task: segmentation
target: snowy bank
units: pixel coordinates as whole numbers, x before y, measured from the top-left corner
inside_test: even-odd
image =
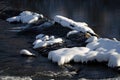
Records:
[[[91,34],[95,34],[95,32],[89,27],[88,26],[85,22],[76,22],[72,20],[62,16],[58,15],[57,14],[54,18],[54,21],[60,24],[65,27],[67,27],[74,30],[84,32],[90,32]]]
[[[39,18],[43,18],[43,15],[41,14],[36,13],[28,11],[24,11],[21,13],[17,16],[16,16],[6,19],[6,21],[11,22],[16,22],[29,23],[33,23],[37,21],[38,21]]]
[[[120,65],[120,51],[119,46],[120,48],[120,43],[118,40],[117,42],[109,39],[104,38],[100,38],[100,39],[94,41],[90,43],[85,47],[78,47],[68,48],[64,48],[52,51],[49,52],[48,59],[52,59],[51,60],[58,63],[58,65],[62,65],[71,61],[72,59],[75,62],[86,62],[95,60],[99,62],[108,62],[108,66],[111,67],[119,67]]]

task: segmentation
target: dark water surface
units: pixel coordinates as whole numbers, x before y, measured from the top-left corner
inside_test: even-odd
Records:
[[[32,0],[11,0],[11,5],[18,9],[25,10],[35,11],[36,12],[41,13],[48,17],[52,18],[57,14],[65,16],[72,19],[76,21],[80,21],[88,23],[90,27],[94,29],[96,33],[103,37],[115,38],[114,37],[120,40],[120,0],[91,0],[93,1],[89,0],[34,0],[36,1]]]
[[[21,24],[10,24],[6,21],[0,20],[0,78],[1,80],[1,76],[14,76],[12,77],[19,76],[28,76],[35,80],[40,80],[57,79],[61,80],[66,79],[81,79],[85,78],[90,79],[120,79],[120,74],[112,69],[107,67],[105,64],[85,64],[77,63],[67,64],[63,66],[59,66],[55,63],[53,63],[45,57],[42,56],[33,50],[32,49],[32,45],[31,45],[34,40],[35,39],[31,36],[22,35],[18,35],[14,32],[7,31],[11,28],[21,26]],[[120,23],[119,25],[120,17],[120,11],[119,4],[117,0],[113,2],[111,1],[113,0],[92,0],[94,1],[86,0],[7,0],[9,1],[9,5],[13,7],[14,8],[22,10],[29,10],[41,13],[50,18],[52,18],[57,14],[59,14],[70,18],[76,21],[82,21],[88,23],[95,31],[97,33],[103,37],[108,37],[112,38],[115,37],[120,40]],[[24,48],[25,48],[36,54],[37,56],[38,57],[34,58],[29,57],[29,58],[20,56],[19,51]]]

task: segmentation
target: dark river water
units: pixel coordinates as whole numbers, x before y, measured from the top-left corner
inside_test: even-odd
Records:
[[[36,12],[41,13],[46,16],[50,18],[52,18],[56,15],[62,15],[72,19],[76,21],[86,22],[91,28],[95,30],[95,32],[99,34],[100,36],[105,37],[114,38],[120,39],[120,4],[119,6],[120,1],[118,0],[91,0],[93,1],[89,0],[34,0],[14,0],[16,1],[11,0],[11,5],[18,9],[25,10],[35,11]]]
[[[22,80],[18,78],[21,77],[29,77],[33,79],[34,80],[48,80],[53,79],[57,80],[57,79],[61,80],[68,79],[80,79],[84,78],[91,79],[107,79],[109,80],[110,78],[115,79],[120,79],[120,73],[108,67],[104,64],[83,64],[79,63],[67,64],[64,66],[59,66],[55,63],[53,63],[45,57],[41,56],[40,53],[38,53],[33,50],[32,49],[32,45],[31,45],[34,40],[35,39],[31,36],[21,35],[17,35],[16,33],[8,31],[10,28],[17,27],[21,26],[21,24],[10,24],[6,21],[0,20],[0,80],[4,78],[4,76],[10,78],[8,79],[3,79],[6,80]],[[96,33],[102,37],[116,38],[120,40],[120,9],[119,0],[92,0],[8,0],[9,6],[11,6],[19,10],[28,10],[36,12],[41,13],[45,16],[52,19],[56,15],[62,15],[72,19],[76,21],[86,22],[91,28],[95,30]],[[21,57],[19,53],[22,48],[23,50],[23,48],[27,49],[36,54],[37,56],[36,58],[26,57]],[[77,70],[77,74],[72,73]],[[2,0],[0,1],[4,1],[6,0]]]

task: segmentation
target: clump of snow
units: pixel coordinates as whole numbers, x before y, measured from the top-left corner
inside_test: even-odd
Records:
[[[22,49],[20,52],[21,55],[26,56],[35,56],[35,54],[34,54],[29,51],[25,49]]]
[[[86,23],[82,22],[76,22],[72,20],[62,16],[58,15],[57,14],[54,18],[54,21],[60,24],[65,27],[67,27],[74,30],[79,31],[85,32],[89,32],[93,34],[95,34],[95,32],[89,27],[88,26]]]
[[[33,43],[34,47],[33,46],[34,49],[42,47],[46,47],[46,46],[55,44],[56,43],[62,43],[63,42],[62,38],[55,38],[54,36],[50,36],[42,34],[40,34],[36,36],[36,38],[37,40]]]
[[[62,65],[71,61],[72,59],[75,62],[86,62],[96,60],[99,62],[108,62],[108,66],[112,67],[116,67],[120,66],[120,51],[119,46],[120,48],[120,43],[118,40],[116,43],[116,41],[105,38],[99,38],[101,39],[96,39],[94,40],[93,38],[93,42],[91,42],[85,47],[78,47],[68,48],[64,48],[52,51],[49,52],[48,59],[52,60],[53,61],[58,63],[58,65]]]
[[[43,18],[43,15],[41,14],[36,13],[28,11],[24,11],[21,13],[17,16],[16,16],[6,19],[6,21],[11,22],[16,22],[14,21],[19,22],[21,21],[23,23],[32,23],[36,22],[39,18]]]
[[[73,31],[69,31],[67,34],[67,37],[71,36],[70,35],[78,33],[80,31],[75,30],[71,30]]]

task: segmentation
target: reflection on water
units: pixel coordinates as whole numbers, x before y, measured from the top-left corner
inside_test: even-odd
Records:
[[[109,0],[91,0],[93,1],[87,0],[34,0],[14,0],[16,1],[11,0],[11,5],[17,8],[18,9],[25,10],[29,10],[41,13],[48,17],[52,18],[55,16],[53,15],[59,14],[67,17],[72,19],[76,21],[83,21],[89,24],[89,26],[93,28],[97,34],[98,32],[98,34],[103,37],[107,37],[111,38],[116,37],[118,39],[120,39],[120,23],[119,25],[120,17],[120,11],[119,0],[113,0],[115,1]]]

